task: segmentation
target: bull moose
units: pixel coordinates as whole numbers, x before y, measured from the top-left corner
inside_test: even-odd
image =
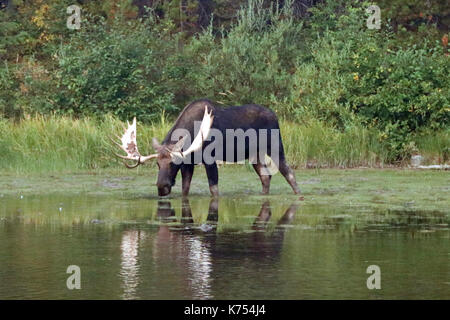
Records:
[[[273,172],[268,164],[269,159],[276,159],[276,167],[285,178],[292,188],[295,194],[300,193],[293,170],[287,165],[286,161],[277,118],[274,112],[260,105],[250,104],[239,106],[221,107],[206,99],[201,99],[188,104],[179,115],[175,123],[160,144],[155,137],[152,143],[156,153],[144,157],[139,153],[136,140],[136,117],[120,139],[121,143],[115,143],[128,155],[124,156],[116,154],[119,158],[136,161],[134,165],[124,164],[129,168],[134,168],[152,159],[156,159],[159,170],[156,184],[159,196],[165,196],[170,194],[172,186],[174,186],[177,173],[181,169],[182,181],[182,196],[188,196],[195,165],[200,163],[205,166],[210,192],[213,197],[218,197],[218,173],[217,162],[221,161],[232,162],[241,162],[247,159],[251,162],[262,183],[262,193],[269,193],[270,183]],[[239,140],[237,132],[244,138]],[[208,152],[209,157],[201,157]],[[192,142],[189,138],[195,136]]]

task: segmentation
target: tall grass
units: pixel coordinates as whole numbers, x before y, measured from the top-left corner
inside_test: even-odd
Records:
[[[112,154],[118,151],[109,138],[121,133],[125,123],[110,115],[101,120],[90,118],[75,119],[68,117],[51,117],[36,116],[17,123],[4,119],[0,120],[0,170],[4,172],[14,172],[18,173],[74,171],[104,168],[119,168],[123,166]],[[379,166],[386,163],[388,153],[385,146],[379,142],[377,132],[356,126],[341,131],[327,125],[323,122],[315,121],[301,124],[282,119],[280,124],[284,145],[289,163],[296,167],[338,167]],[[445,161],[448,156],[449,132],[423,136],[417,144],[421,153],[433,159],[437,157]],[[151,153],[151,139],[156,136],[161,141],[173,123],[162,117],[157,123],[146,125],[138,125],[138,143],[141,153]]]
[[[75,119],[68,117],[49,117],[38,116],[16,123],[5,120],[0,120],[0,170],[20,172],[37,172],[66,171],[103,168],[114,166],[119,163],[112,154],[118,151],[113,148],[110,137],[114,137],[122,131],[125,124],[113,117],[109,116],[100,121],[89,118]],[[164,119],[156,125],[140,126],[138,128],[141,152],[148,152],[152,137],[162,138],[169,127]]]
[[[316,121],[312,121],[306,124],[300,124],[287,121],[282,121],[281,126],[281,131],[283,138],[283,142],[289,162],[298,167],[339,167],[376,166],[383,165],[387,160],[388,152],[378,140],[376,131],[371,131],[361,126],[355,126],[342,131],[326,125],[322,122]]]
[[[425,164],[444,164],[448,162],[450,158],[450,129],[442,131],[438,132],[434,132],[430,130],[420,134],[417,139],[416,142],[419,153],[424,156]]]

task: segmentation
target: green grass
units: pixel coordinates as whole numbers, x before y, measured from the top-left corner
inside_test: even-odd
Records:
[[[371,131],[359,126],[352,127],[342,132],[323,123],[318,121],[312,121],[307,124],[301,125],[291,122],[283,121],[281,127],[284,145],[290,162],[296,167],[337,167],[346,168],[363,166],[367,166],[371,167],[383,165],[386,161],[388,155],[387,151],[377,139],[377,135],[375,131]]]
[[[71,171],[119,166],[119,162],[112,154],[118,151],[113,148],[110,138],[122,132],[122,128],[125,124],[112,117],[107,117],[101,121],[88,118],[74,119],[67,117],[46,117],[39,116],[16,123],[5,120],[0,121],[0,170],[19,173],[34,172],[48,172]],[[142,153],[150,152],[149,147],[153,136],[162,138],[165,132],[170,128],[168,123],[163,120],[156,125],[138,127],[140,149]]]
[[[446,171],[403,169],[318,169],[314,170],[296,170],[296,176],[304,198],[302,205],[312,206],[317,205],[335,208],[341,207],[372,210],[434,210],[449,212],[450,201],[447,195],[450,187],[450,173]],[[154,200],[158,198],[155,183],[157,175],[157,168],[144,166],[136,170],[130,170],[119,168],[101,169],[74,173],[18,175],[14,173],[3,173],[0,182],[0,199],[40,196],[56,197],[81,195],[103,198],[126,199],[143,199]],[[290,203],[298,199],[282,176],[278,173],[272,178],[270,196],[260,196],[261,186],[258,176],[251,170],[242,165],[226,165],[219,167],[219,188],[221,198],[229,198],[239,202],[255,202],[260,203],[262,198],[278,203]],[[189,198],[209,202],[210,196],[206,175],[203,167],[196,167]],[[181,198],[181,177],[178,176],[171,197]]]
[[[439,164],[448,163],[450,156],[450,128],[445,131],[435,132],[429,131],[422,134],[417,138],[417,144],[420,154],[424,155],[424,159],[426,164]]]
[[[68,117],[49,117],[38,116],[15,123],[4,119],[0,120],[0,171],[22,174],[33,172],[75,172],[81,170],[92,170],[104,168],[118,168],[124,166],[112,155],[116,150],[109,138],[121,133],[125,124],[116,118],[109,116],[101,120],[90,118],[75,119]],[[338,167],[342,168],[383,166],[386,162],[388,151],[384,145],[379,142],[377,133],[356,125],[342,132],[316,120],[301,124],[283,120],[281,124],[281,131],[289,163],[295,168],[316,167]],[[441,163],[448,160],[449,132],[422,135],[417,145],[421,154],[431,161],[435,160]],[[157,123],[146,125],[138,125],[138,144],[142,154],[151,153],[151,137],[163,138],[173,123],[163,118]]]

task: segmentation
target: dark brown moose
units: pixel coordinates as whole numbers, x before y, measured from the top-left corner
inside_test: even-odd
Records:
[[[132,160],[136,163],[131,166],[125,163],[128,168],[134,168],[151,159],[156,159],[159,169],[157,185],[159,196],[166,196],[170,193],[178,171],[181,170],[182,180],[182,196],[188,196],[195,165],[202,163],[205,167],[211,193],[213,197],[218,197],[218,175],[217,162],[240,162],[249,159],[260,178],[262,185],[262,191],[265,195],[269,192],[270,182],[274,167],[281,172],[296,194],[300,193],[293,170],[287,165],[277,117],[274,112],[262,106],[254,104],[226,107],[218,106],[206,99],[201,99],[188,104],[183,110],[161,144],[154,138],[152,143],[156,153],[143,157],[138,150],[136,140],[136,118],[131,124],[120,139],[121,143],[116,143],[127,155],[118,157],[128,160]],[[195,137],[191,142],[190,137]],[[209,156],[202,156],[208,153]]]

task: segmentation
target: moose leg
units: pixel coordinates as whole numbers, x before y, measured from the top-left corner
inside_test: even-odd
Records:
[[[215,162],[212,164],[205,164],[205,167],[209,185],[210,190],[211,194],[214,198],[219,196],[218,185],[218,172],[217,165]]]
[[[191,223],[195,222],[193,220],[192,213],[190,205],[189,200],[188,198],[183,198],[182,201],[182,215],[181,222],[185,224],[187,223]]]
[[[281,173],[285,178],[292,188],[295,194],[300,194],[301,192],[297,184],[294,172],[287,164],[284,157],[281,157],[279,163],[279,170]]]
[[[217,224],[218,218],[218,198],[216,197],[211,199],[209,204],[208,215],[206,220],[215,224]]]
[[[194,170],[194,165],[192,164],[188,165],[184,165],[181,167],[182,181],[182,195],[183,197],[187,197],[188,196],[192,178]]]
[[[253,164],[253,167],[258,175],[261,181],[262,185],[262,192],[263,194],[267,194],[269,193],[271,177],[273,177],[264,172],[265,171],[265,165],[259,162],[255,164]]]

